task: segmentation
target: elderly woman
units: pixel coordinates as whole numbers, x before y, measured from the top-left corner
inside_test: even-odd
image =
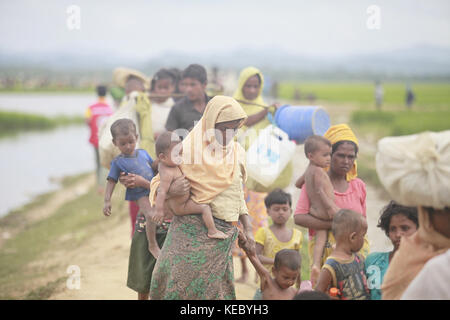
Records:
[[[233,138],[238,128],[242,126],[247,117],[241,106],[232,97],[216,96],[208,102],[202,118],[183,141],[183,163],[180,167],[191,186],[191,197],[194,202],[210,204],[216,228],[228,235],[225,240],[212,239],[207,236],[206,228],[200,215],[174,216],[153,272],[150,289],[150,299],[235,299],[233,263],[231,249],[238,234],[237,221],[241,221],[246,236],[249,240],[249,250],[255,250],[252,229],[244,199],[242,185],[246,178],[244,150]],[[156,176],[152,181],[153,191],[158,185],[158,180]]]
[[[358,151],[358,142],[352,130],[345,124],[338,124],[330,127],[324,135],[332,144],[332,150],[331,161],[328,173],[334,189],[335,203],[339,208],[352,210],[366,217],[366,188],[365,184],[361,179],[357,178],[357,170],[356,159]],[[310,203],[305,185],[303,184],[300,195],[294,215],[294,220],[296,224],[304,227],[309,228],[309,245],[308,243],[310,261],[312,261],[313,251],[315,240],[315,230],[330,230],[332,221],[330,220],[321,220],[310,214]],[[331,253],[332,247],[335,243],[331,230],[328,235],[328,240],[323,253],[322,264]],[[365,238],[363,247],[360,252],[365,257],[367,256],[369,249],[367,238]]]
[[[413,207],[402,206],[394,201],[392,201],[383,209],[377,226],[383,230],[391,241],[393,246],[393,250],[389,252],[373,252],[368,255],[365,262],[365,271],[372,300],[381,300],[381,284],[390,262],[399,248],[400,241],[402,237],[411,235],[416,232],[418,225],[418,217],[417,208]]]
[[[450,270],[449,266],[450,258],[450,194],[449,190],[450,180],[450,130],[440,132],[425,132],[415,135],[383,138],[378,143],[378,151],[376,157],[376,169],[380,180],[395,201],[404,205],[418,207],[419,229],[409,237],[403,237],[400,242],[399,248],[390,263],[381,287],[383,299],[450,299]]]

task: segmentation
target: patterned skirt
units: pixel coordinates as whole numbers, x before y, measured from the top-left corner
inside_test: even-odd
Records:
[[[200,215],[187,215],[185,216],[174,216],[153,272],[150,289],[150,300],[228,300],[235,299],[234,274],[232,254],[232,247],[238,233],[236,227],[222,220],[214,218],[216,228],[227,234],[229,238],[222,240],[207,238],[207,230]]]

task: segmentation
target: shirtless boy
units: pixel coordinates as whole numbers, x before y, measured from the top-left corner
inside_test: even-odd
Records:
[[[329,167],[331,159],[331,143],[324,137],[317,135],[312,135],[306,139],[304,146],[305,154],[310,162],[303,176],[307,194],[311,204],[310,214],[319,219],[326,220],[332,220],[334,215],[339,209],[334,202],[334,189],[328,175],[323,168]],[[311,280],[314,286],[320,272],[323,252],[327,239],[327,230],[316,230],[316,239],[313,254],[313,260],[311,268]]]
[[[292,300],[298,291],[294,286],[300,276],[301,260],[301,256],[297,250],[289,249],[282,249],[276,253],[272,270],[273,278],[269,271],[262,264],[256,254],[256,251],[247,250],[245,245],[246,239],[242,231],[239,231],[238,244],[246,253],[261,279],[261,290],[263,300]]]

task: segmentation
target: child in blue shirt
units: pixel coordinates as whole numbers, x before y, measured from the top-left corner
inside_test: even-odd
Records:
[[[154,175],[154,171],[157,167],[157,161],[154,162],[147,152],[143,149],[136,149],[136,144],[138,136],[136,132],[136,127],[133,121],[129,119],[119,119],[112,124],[110,128],[114,145],[118,147],[121,152],[111,163],[111,167],[107,179],[104,201],[103,213],[107,216],[111,216],[111,197],[121,172],[137,174],[145,178],[146,180],[151,181]],[[138,187],[134,188],[127,188],[126,193],[125,200],[131,201],[135,201],[146,218],[147,224],[146,232],[149,245],[149,250],[153,256],[157,256],[159,252],[159,248],[156,242],[156,225],[150,223],[152,214],[151,211],[151,206],[148,198],[150,190],[145,188]]]

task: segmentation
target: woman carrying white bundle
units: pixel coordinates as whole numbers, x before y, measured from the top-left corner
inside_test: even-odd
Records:
[[[398,250],[391,262],[384,278],[382,286],[382,299],[450,299],[450,271],[448,267],[450,259],[450,130],[441,132],[425,132],[415,135],[396,137],[387,137],[379,140],[376,158],[376,168],[380,180],[395,201],[406,206],[417,206],[419,215],[419,227],[416,233],[408,237],[403,237]]]

